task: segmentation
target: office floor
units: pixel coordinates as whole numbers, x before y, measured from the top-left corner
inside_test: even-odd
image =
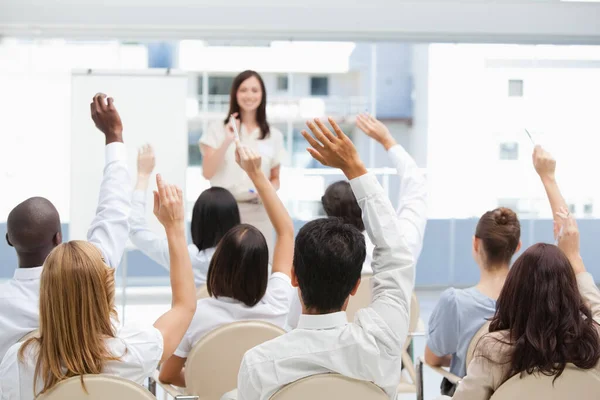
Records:
[[[157,288],[132,288],[127,290],[125,313],[123,316],[122,297],[122,293],[117,289],[117,301],[120,318],[128,325],[137,325],[141,326],[146,325],[154,320],[163,313],[168,310],[170,302],[170,296],[167,288],[161,287]],[[426,327],[429,317],[439,297],[441,290],[429,290],[425,291],[417,290],[417,296],[419,300],[421,318]],[[424,372],[424,378],[425,400],[430,400],[439,395],[439,387],[441,379],[436,373],[425,367]],[[413,348],[415,357],[424,355],[425,342],[426,340],[424,336],[419,336],[414,339]],[[397,400],[413,400],[417,398],[414,394],[403,394],[398,396]],[[157,396],[160,399],[167,399],[158,387]]]

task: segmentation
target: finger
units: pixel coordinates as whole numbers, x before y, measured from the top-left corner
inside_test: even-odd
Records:
[[[239,145],[237,149],[237,151],[241,160],[247,160],[248,158],[247,150],[245,146],[241,145]]]
[[[306,139],[309,144],[316,149],[321,149],[324,147],[314,139],[307,131],[303,130],[301,132],[302,136]]]
[[[165,202],[167,199],[166,185],[162,178],[161,174],[157,174],[156,177],[157,186],[160,199],[161,202]]]
[[[115,110],[114,103],[114,99],[112,97],[108,97],[107,102],[107,108],[111,110]]]
[[[155,215],[158,215],[160,207],[160,199],[159,194],[157,191],[153,191],[154,201],[154,206],[153,211]]]
[[[183,201],[183,193],[181,188],[177,186],[176,187],[176,192],[178,203],[182,203]]]
[[[105,101],[106,95],[102,93],[97,93],[95,97],[94,98],[98,112],[104,112],[108,109],[107,108]]]
[[[238,119],[238,117],[239,113],[237,112],[233,113],[232,115],[234,119]]]
[[[177,200],[177,189],[175,185],[171,184],[169,185],[167,185],[167,191],[169,199],[172,202],[176,202]]]
[[[307,150],[312,157],[323,165],[325,166],[327,165],[325,160],[323,156],[316,150],[312,148],[307,148]]]
[[[336,122],[332,117],[329,117],[328,120],[331,125],[333,128],[337,136],[340,140],[344,140],[348,139],[348,138]]]
[[[90,104],[90,110],[92,118],[95,118],[97,114],[97,111],[94,99]]]
[[[326,125],[321,122],[320,119],[316,118],[315,122],[319,128],[331,143],[336,143],[337,139],[333,133],[328,129]]]
[[[313,122],[309,121],[307,121],[307,125],[308,127],[311,131],[316,139],[320,142],[321,146],[319,147],[327,146],[325,145],[331,144],[331,142],[320,130]]]

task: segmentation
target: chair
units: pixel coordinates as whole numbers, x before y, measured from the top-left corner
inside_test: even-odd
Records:
[[[61,382],[48,392],[38,397],[38,400],[77,400],[81,399],[94,400],[119,399],[136,400],[157,400],[154,396],[143,387],[129,380],[115,376],[99,374],[101,375],[83,375],[86,391],[82,386],[80,376],[71,377]]]
[[[273,395],[269,400],[328,400],[332,399],[357,400],[389,400],[389,398],[383,390],[371,382],[357,380],[337,374],[319,374],[300,379],[285,386]]]
[[[426,365],[433,370],[447,379],[454,385],[458,385],[463,378],[453,374],[443,367],[436,367],[425,364],[420,357],[417,361],[417,376],[416,380],[417,384],[417,400],[423,400],[424,396],[423,381],[423,365]],[[483,324],[473,337],[470,342],[467,352],[466,359],[466,366],[468,367],[472,359],[478,342],[485,334],[489,332],[490,321]]]
[[[490,400],[510,400],[520,398],[526,398],[532,400],[540,399],[547,400],[561,400],[566,399],[589,400],[598,399],[600,391],[600,378],[595,370],[582,370],[568,363],[562,375],[554,381],[554,376],[547,376],[537,373],[524,375],[523,377],[519,374],[512,377],[500,386],[492,396]]]
[[[361,282],[357,291],[355,295],[351,296],[346,310],[348,321],[353,322],[356,312],[360,309],[367,307],[371,302],[371,284],[372,274],[364,274],[361,278]]]
[[[208,292],[207,285],[202,285],[201,287],[197,288],[196,298],[198,300],[210,297],[210,296]]]
[[[34,330],[26,334],[18,340],[18,343],[21,343],[33,337],[38,337],[39,335],[39,330],[37,329]]]
[[[187,359],[185,369],[185,378],[186,384],[185,393],[197,396],[202,400],[219,400],[223,394],[237,387],[237,379],[240,365],[245,352],[258,345],[275,338],[285,333],[283,329],[262,321],[242,321],[228,324],[213,330],[205,336],[194,346]],[[177,399],[182,393],[170,385],[161,385],[165,391]]]

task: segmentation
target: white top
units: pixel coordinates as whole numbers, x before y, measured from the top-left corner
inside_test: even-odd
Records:
[[[404,232],[408,244],[416,260],[419,258],[423,242],[426,223],[426,204],[427,200],[426,181],[421,171],[416,164],[414,160],[399,144],[389,149],[388,154],[393,165],[396,169],[400,182],[400,190],[397,213],[399,216],[407,206],[415,211],[413,212],[424,217],[414,219],[414,228],[408,230]],[[288,331],[297,327],[302,309],[299,297],[296,295],[293,299],[286,325]],[[373,259],[373,254],[374,246],[365,230],[366,257],[363,265],[362,274],[370,274],[373,272],[371,266]]]
[[[354,323],[348,323],[345,312],[317,315],[301,315],[297,329],[254,348],[246,353],[242,362],[238,378],[238,400],[266,400],[283,386],[304,377],[322,373],[338,373],[352,378],[370,381],[381,387],[392,400],[395,396],[401,373],[401,354],[408,332],[411,295],[414,285],[414,272],[415,258],[407,238],[415,235],[415,227],[424,225],[425,215],[418,211],[417,201],[408,201],[397,216],[383,189],[373,174],[366,174],[349,181],[361,208],[367,232],[375,245],[373,268],[373,301],[369,306],[356,312]]]
[[[265,295],[255,306],[250,307],[235,299],[225,297],[200,299],[197,303],[197,309],[190,325],[178,348],[174,353],[177,357],[186,358],[196,343],[209,332],[225,324],[247,320],[258,320],[267,322],[280,327],[284,326],[290,304],[293,291],[290,278],[283,273],[275,272],[270,277]]]
[[[122,328],[117,334],[115,338],[107,339],[106,343],[111,354],[120,357],[120,361],[108,361],[104,366],[102,373],[125,378],[142,385],[147,377],[151,376],[157,368],[163,353],[163,337],[158,329],[152,327],[143,329]],[[18,353],[23,343],[17,343],[10,348],[0,366],[0,400],[34,400],[33,384],[38,351],[35,344],[29,345],[25,351],[23,363],[18,361]],[[39,393],[43,387],[43,380],[39,378],[35,393]]]
[[[168,242],[166,237],[160,237],[147,227],[145,210],[146,204],[145,191],[135,190],[132,197],[132,208],[130,221],[130,240],[135,246],[147,256],[168,270],[170,269],[170,259],[169,255]],[[216,249],[215,247],[199,251],[195,244],[188,244],[188,250],[191,261],[194,274],[195,284],[198,287],[206,284],[207,275],[210,262]]]
[[[96,245],[101,251],[107,264],[116,269],[120,262],[127,240],[129,229],[128,219],[130,211],[131,189],[131,182],[126,160],[126,146],[122,143],[112,143],[105,147],[106,160],[103,179],[101,183],[98,206],[95,217],[88,231],[87,237],[88,241]],[[23,336],[39,327],[39,292],[42,267],[34,268],[18,268],[15,272],[13,279],[0,286],[0,361],[8,349]]]
[[[249,191],[251,190],[255,191],[255,187],[247,175],[239,166],[235,160],[235,145],[232,143],[226,152],[223,162],[218,170],[210,180],[211,186],[222,187],[230,191],[237,201],[248,201],[256,198],[256,194]],[[262,160],[261,169],[268,178],[272,169],[280,165],[285,156],[282,132],[272,126],[270,128],[270,133],[265,139],[260,140],[260,129],[258,128],[248,134],[245,127],[242,123],[240,131],[240,139],[241,143],[257,152],[261,156]],[[207,130],[200,139],[199,143],[216,149],[220,147],[226,136],[226,128],[222,121],[217,121],[209,125]]]

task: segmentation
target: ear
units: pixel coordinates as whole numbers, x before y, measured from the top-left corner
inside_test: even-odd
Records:
[[[62,236],[61,232],[57,232],[54,236],[53,238],[53,242],[54,246],[57,246],[61,244],[62,242]]]
[[[354,287],[350,293],[351,296],[354,296],[357,292],[361,283],[361,279],[360,277]]]
[[[515,252],[519,252],[522,246],[522,242],[520,240],[518,244]]]
[[[297,277],[295,273],[295,270],[292,266],[291,275],[291,283],[293,287],[299,287],[299,285]]]
[[[5,236],[7,244],[11,247],[14,247],[10,241],[9,238],[8,234],[7,232]]]
[[[472,244],[473,250],[476,253],[480,252],[479,251],[480,243],[477,237],[473,236]]]

